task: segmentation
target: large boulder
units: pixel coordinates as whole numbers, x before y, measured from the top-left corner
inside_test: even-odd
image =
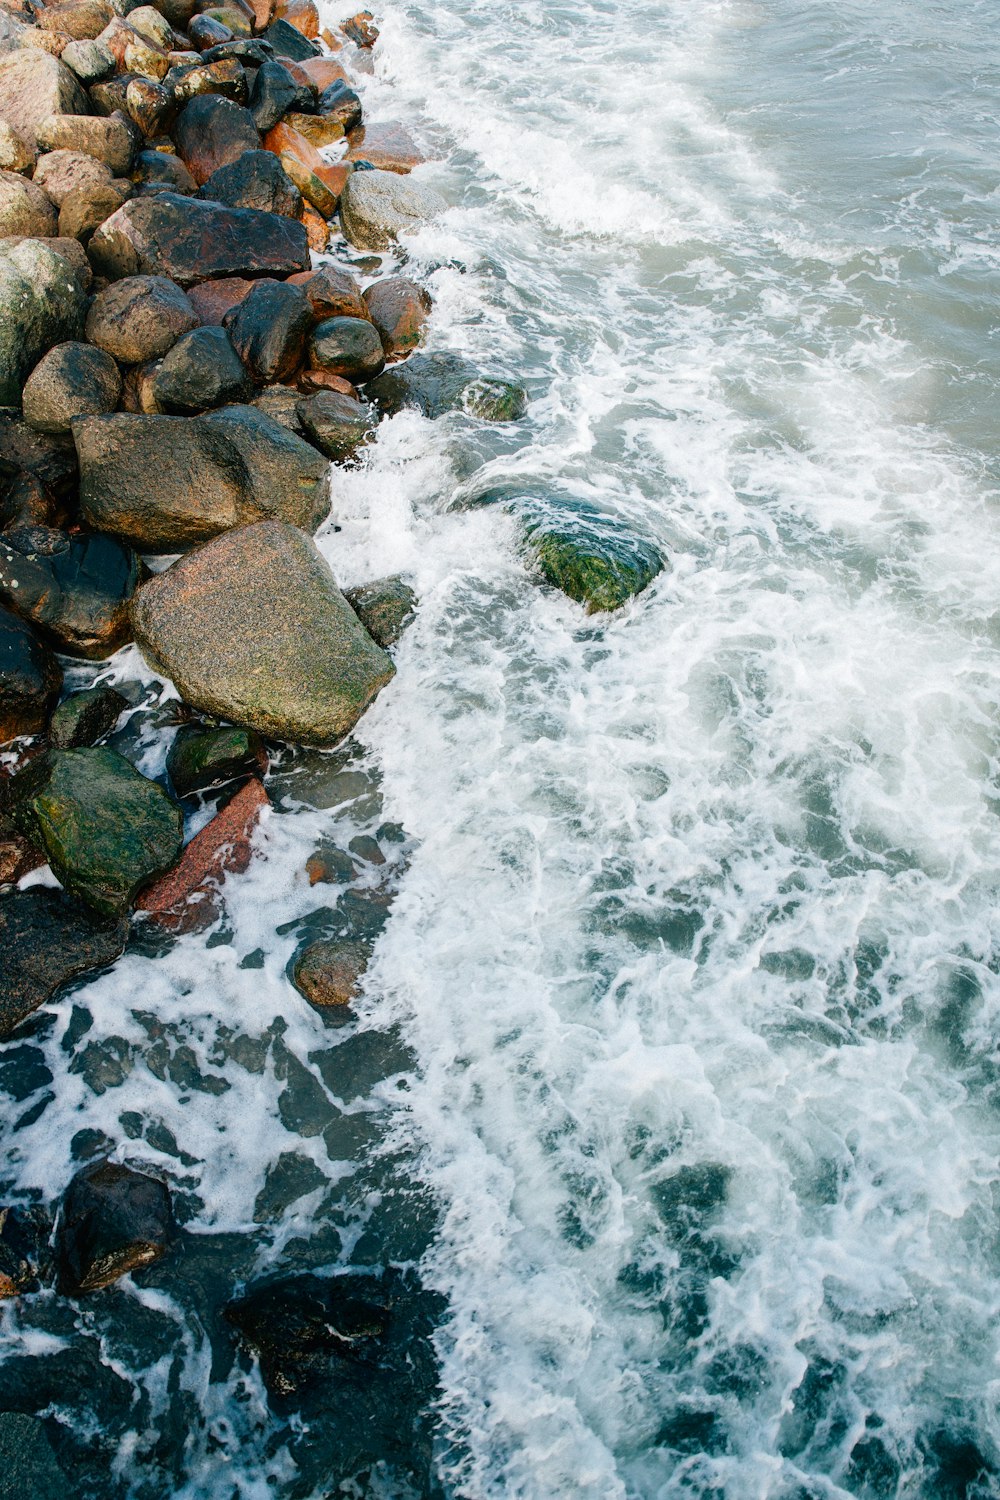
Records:
[[[290,284],[301,286],[310,302],[316,320],[338,317],[369,318],[370,314],[359,284],[350,273],[335,266],[327,264],[288,278]]]
[[[447,207],[445,200],[432,189],[389,170],[354,171],[349,177],[340,198],[340,215],[345,236],[356,247],[380,252],[388,249],[401,233],[412,231]]]
[[[88,242],[95,230],[121,206],[130,195],[130,185],[123,180],[92,181],[72,189],[63,197],[59,211],[59,236],[80,242],[81,247]]]
[[[138,364],[164,355],[181,336],[199,325],[198,315],[181,288],[165,276],[145,275],[130,277],[113,284],[97,295],[87,315],[86,336],[89,342],[104,350],[122,364]]]
[[[245,152],[257,150],[260,144],[258,132],[250,111],[233,101],[214,94],[204,94],[194,98],[187,103],[176,121],[174,136],[178,151],[198,185],[204,184],[218,169],[236,162]]]
[[[72,341],[54,346],[33,369],[24,387],[23,406],[25,420],[33,427],[45,433],[69,433],[74,417],[110,412],[116,409],[121,393],[121,377],[116,363],[110,354],[88,343]]]
[[[6,610],[0,608],[0,745],[22,735],[34,735],[43,731],[56,700],[62,681],[62,672],[52,652],[38,637],[29,625]]]
[[[103,43],[95,39],[72,41],[65,46],[60,58],[71,70],[84,86],[100,83],[114,75],[116,64],[113,52]]]
[[[261,133],[265,133],[274,127],[289,111],[312,107],[313,101],[312,91],[308,86],[294,77],[289,69],[275,59],[264,63],[257,73],[250,95],[250,106],[256,127]]]
[[[69,983],[111,965],[124,951],[129,926],[125,918],[106,922],[62,892],[39,886],[0,897],[0,943],[5,958],[0,970],[0,1040],[6,1040],[22,1022]]]
[[[12,529],[0,538],[0,603],[36,626],[60,652],[89,659],[103,659],[130,639],[129,605],[141,575],[139,562],[132,550],[108,535],[68,534],[46,526]]]
[[[37,128],[37,144],[46,152],[66,150],[89,155],[107,166],[113,177],[125,176],[131,169],[135,152],[135,134],[123,118],[86,115],[52,114],[40,121]]]
[[[302,196],[274,154],[269,151],[253,149],[244,152],[237,159],[216,169],[198,191],[198,198],[234,207],[261,210],[298,218],[302,212]]]
[[[75,40],[95,39],[111,21],[114,13],[111,6],[103,0],[67,0],[69,2],[46,7],[40,12],[39,23],[43,29],[69,37]]]
[[[191,414],[245,399],[252,392],[250,378],[227,333],[220,327],[200,327],[183,335],[160,362],[151,380],[152,395],[158,409],[165,413]]]
[[[165,1253],[175,1230],[169,1192],[164,1182],[111,1160],[102,1160],[85,1166],[70,1182],[61,1206],[56,1243],[60,1291],[73,1296],[104,1288],[124,1274],[151,1264]]]
[[[80,509],[88,524],[126,540],[146,551],[179,551],[232,528],[271,517],[314,531],[329,509],[326,464],[310,445],[252,406],[233,406],[192,418],[124,414],[84,419],[73,425],[81,476]]]
[[[197,282],[231,276],[284,275],[305,269],[309,263],[308,237],[303,223],[276,214],[248,209],[235,209],[171,193],[129,200],[98,229],[90,243],[90,257],[101,273],[113,278],[144,272],[166,274],[185,287]]]
[[[85,114],[89,107],[86,94],[74,74],[57,58],[39,50],[23,49],[0,58],[0,115],[33,147],[36,143],[36,131],[39,124],[52,114]]]
[[[502,379],[482,377],[474,366],[459,355],[447,352],[415,354],[404,362],[387,370],[366,386],[365,394],[388,416],[407,408],[415,409],[433,419],[452,411],[461,411],[486,421],[514,421],[523,416],[527,407],[527,396],[521,387]]]
[[[394,671],[391,659],[373,642],[342,595],[318,549],[301,530],[271,520],[225,534],[149,581],[137,595],[133,609],[136,637],[148,658],[171,677],[184,698],[197,708],[280,739],[331,746],[348,733]]]
[[[85,299],[80,285],[66,259],[33,239],[0,248],[0,406],[16,407],[20,404],[22,387],[27,376],[44,353],[55,344],[79,338],[83,326]]]
[[[304,347],[314,318],[308,298],[300,287],[274,281],[261,281],[224,317],[224,324],[240,357],[259,385],[280,382],[292,375],[302,362]]]
[[[61,885],[104,917],[117,918],[126,913],[140,888],[172,866],[181,853],[184,815],[161,787],[140,774],[126,759],[106,747],[50,751],[48,778],[23,802],[24,825],[42,846]]]
[[[316,325],[310,337],[309,348],[310,366],[325,369],[352,382],[363,383],[378,376],[385,366],[385,357],[382,341],[378,331],[368,319],[345,317],[327,318]]]
[[[58,213],[53,201],[42,188],[15,171],[1,170],[0,175],[0,233],[4,236],[47,237],[56,235]]]

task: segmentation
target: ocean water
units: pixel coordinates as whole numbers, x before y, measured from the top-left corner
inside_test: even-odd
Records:
[[[54,1006],[0,1055],[5,1198],[50,1202],[87,1154],[107,1149],[170,1178],[185,1231],[171,1258],[79,1306],[42,1294],[4,1312],[0,1402],[58,1416],[86,1497],[323,1500],[336,1496],[626,1500],[983,1500],[1000,1494],[1000,1082],[997,509],[1000,420],[1000,56],[995,7],[977,0],[539,0],[386,0],[373,73],[358,84],[371,119],[404,121],[435,160],[419,170],[452,207],[393,258],[435,295],[429,345],[524,382],[532,401],[525,421],[506,427],[405,413],[387,422],[364,468],[333,472],[333,522],[319,540],[343,585],[402,571],[422,602],[397,652],[398,674],[341,751],[281,757],[255,866],[227,888],[228,916],[210,934],[160,946],[142,935],[111,971]],[[393,1383],[337,1387],[280,1408],[220,1317],[224,1302],[259,1274],[376,1271],[397,1291]],[[592,616],[541,583],[523,546],[524,520],[539,506],[592,509],[665,550],[668,569],[615,617]],[[289,987],[285,968],[306,936],[345,930],[380,933],[357,1023],[334,1030]],[[159,774],[177,715],[170,691],[127,649],[106,670],[140,706],[119,740],[149,774]],[[360,850],[335,884],[308,885],[310,852]]]

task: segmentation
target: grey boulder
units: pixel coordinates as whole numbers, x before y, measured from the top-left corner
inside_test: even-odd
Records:
[[[82,332],[85,296],[67,260],[37,241],[26,240],[11,246],[0,247],[0,406],[19,406],[24,380],[43,354],[55,344],[78,338]]]
[[[401,233],[415,229],[447,208],[446,201],[435,191],[389,170],[354,171],[349,177],[340,199],[340,216],[345,237],[356,247],[376,251],[386,251]]]

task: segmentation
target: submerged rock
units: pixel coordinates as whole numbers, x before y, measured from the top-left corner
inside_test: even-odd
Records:
[[[46,783],[26,799],[25,809],[55,874],[65,888],[103,916],[116,917],[126,913],[139,888],[174,864],[181,851],[183,827],[182,811],[157,784],[140,775],[129,762],[112,750],[101,748],[52,751],[49,759],[50,769]]]
[[[463,411],[485,420],[507,421],[520,419],[527,407],[527,397],[522,388],[512,383],[497,379],[486,379],[460,355],[443,352],[430,354],[416,354],[397,367],[387,370],[367,386],[365,394],[387,414],[394,414],[405,408],[415,408],[432,419],[451,411]]]
[[[396,173],[382,170],[354,171],[348,179],[340,199],[341,221],[346,238],[358,248],[376,251],[387,250],[400,234],[413,230],[447,208],[445,200],[433,190]]]
[[[45,1210],[15,1206],[0,1209],[0,1298],[7,1298],[38,1290],[40,1286],[39,1275],[47,1270],[49,1262],[48,1243],[53,1223]]]
[[[0,608],[0,745],[20,736],[39,734],[44,730],[62,682],[62,672],[52,652],[38,637],[29,624]]]
[[[360,983],[369,962],[371,950],[367,943],[349,939],[334,939],[314,943],[305,948],[295,962],[292,973],[293,984],[310,1003],[331,1013],[339,1019],[348,1019],[350,1003],[359,993]]]
[[[85,419],[73,424],[81,472],[80,510],[90,525],[126,539],[144,551],[179,551],[236,526],[273,516],[314,531],[329,509],[326,466],[311,446],[254,407],[236,406],[190,418],[125,414]]]
[[[124,950],[128,932],[127,918],[105,921],[61,891],[41,886],[0,896],[0,942],[5,958],[0,970],[0,1039],[6,1040],[27,1017],[59,993],[65,985],[113,964]]]
[[[347,734],[394,671],[391,659],[372,642],[338,588],[321,554],[303,532],[274,520],[224,534],[149,581],[137,595],[132,614],[138,641],[149,658],[172,678],[184,698],[195,707],[280,739],[330,746]]]
[[[132,199],[102,224],[90,241],[90,255],[96,268],[111,279],[143,272],[167,275],[183,286],[227,276],[286,275],[309,267],[308,236],[302,223],[281,215],[249,209],[236,209],[171,193]]]
[[[332,1361],[367,1361],[377,1358],[379,1345],[389,1328],[390,1312],[373,1279],[342,1275],[325,1279],[311,1274],[267,1280],[251,1287],[244,1296],[227,1305],[226,1316],[260,1358],[262,1376],[270,1389],[280,1395],[293,1395],[328,1370]]]
[[[269,757],[260,736],[250,730],[229,726],[212,729],[192,725],[182,728],[176,736],[167,757],[167,770],[176,795],[183,797],[224,785],[228,782],[266,773]]]
[[[19,406],[23,382],[41,357],[55,344],[79,338],[83,325],[85,301],[83,292],[67,261],[49,248],[29,238],[15,245],[0,247],[0,406]]]
[[[43,1421],[37,1417],[16,1411],[0,1412],[0,1470],[3,1476],[3,1500],[64,1500],[71,1492],[69,1479],[58,1464]]]
[[[97,686],[71,695],[59,704],[52,716],[49,732],[50,743],[56,748],[68,749],[92,746],[113,729],[120,715],[129,705],[124,696],[109,686]]]
[[[397,574],[346,591],[345,596],[375,641],[385,649],[397,642],[406,626],[411,621],[417,605],[417,595]]]
[[[152,1264],[165,1254],[175,1229],[169,1191],[164,1182],[119,1163],[103,1160],[84,1167],[69,1184],[62,1203],[57,1232],[57,1253],[60,1291],[72,1296],[101,1289],[129,1272]]]
[[[647,587],[665,566],[664,558],[652,544],[620,533],[609,525],[602,527],[596,524],[585,527],[569,524],[541,522],[530,526],[527,531],[529,545],[535,554],[546,580],[586,607],[588,613],[612,611],[620,607]]]
[[[105,658],[130,638],[129,605],[141,575],[139,560],[131,549],[106,535],[69,534],[46,527],[32,527],[13,530],[0,537],[0,601],[39,628],[62,652],[91,659]]]

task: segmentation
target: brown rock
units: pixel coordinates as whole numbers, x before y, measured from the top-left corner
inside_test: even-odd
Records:
[[[131,169],[135,152],[135,137],[132,127],[120,116],[50,115],[40,122],[37,129],[37,142],[43,150],[53,152],[63,150],[86,154],[105,164],[113,177],[124,177]]]
[[[128,25],[153,46],[167,54],[172,50],[174,43],[174,34],[170,23],[157,9],[150,5],[142,5],[128,12]]]
[[[187,295],[203,326],[221,326],[226,313],[241,302],[257,283],[243,278],[231,277],[212,282],[207,282],[191,287]]]
[[[413,167],[423,163],[426,159],[403,126],[393,121],[380,124],[368,124],[350,132],[350,147],[345,159],[350,162],[362,160],[370,162],[373,167],[402,174],[409,173]]]
[[[245,873],[253,856],[252,838],[264,808],[271,804],[268,795],[260,780],[251,778],[195,836],[186,847],[177,866],[139,894],[135,909],[169,932],[180,933],[202,930],[218,918],[223,892],[220,888],[226,876]]]
[[[354,940],[337,939],[313,943],[303,951],[295,963],[292,976],[294,985],[310,1003],[320,1008],[344,1012],[360,992],[360,983],[368,965],[371,950],[366,943]]]
[[[304,166],[299,157],[288,152],[282,152],[278,158],[282,169],[306,202],[310,204],[324,219],[330,220],[336,212],[339,198],[330,188],[319,173],[315,172]]]
[[[296,131],[282,121],[264,135],[263,144],[266,149],[281,157],[288,155],[292,156],[311,172],[318,172],[325,164],[317,149]]]
[[[248,95],[248,85],[246,73],[238,58],[222,58],[210,63],[202,62],[192,66],[187,66],[169,74],[166,81],[173,97],[179,105],[206,94],[214,94],[231,99],[241,104],[246,102]]]
[[[129,77],[124,103],[129,117],[145,136],[152,138],[159,135],[176,117],[177,103],[175,96],[161,84],[147,78]]]
[[[318,150],[330,145],[344,137],[344,128],[340,119],[334,116],[320,114],[312,115],[291,111],[284,116],[282,123],[302,137],[311,145]]]
[[[86,318],[86,339],[105,350],[122,364],[138,364],[165,354],[182,334],[200,325],[197,313],[181,289],[167,278],[156,276],[135,276],[109,286],[95,298]]]
[[[327,391],[341,394],[357,399],[357,390],[351,382],[329,370],[318,368],[311,368],[300,373],[296,381],[298,390],[305,394],[313,394]]]
[[[129,195],[128,184],[122,185],[114,180],[107,183],[74,190],[67,195],[60,209],[58,226],[60,236],[87,243],[94,231],[119,208]]]
[[[30,174],[37,156],[37,151],[31,146],[4,120],[0,120],[0,169],[21,174]]]
[[[260,140],[250,112],[233,101],[216,95],[204,94],[192,99],[184,108],[177,120],[174,133],[178,151],[199,186],[221,167],[236,161],[245,152],[259,149]]]
[[[319,15],[314,0],[277,0],[273,13],[274,18],[284,20],[310,39],[316,39],[319,34]]]
[[[362,11],[342,23],[342,30],[345,35],[358,46],[365,49],[369,49],[373,47],[379,36],[378,28],[374,24],[373,15],[368,11]]]
[[[298,64],[299,69],[320,92],[335,81],[349,82],[348,76],[341,64],[328,57],[318,57],[304,60]]]
[[[330,238],[330,225],[310,207],[304,207],[301,221],[306,230],[309,248],[317,253],[323,253],[327,248]]]
[[[60,207],[69,194],[77,190],[105,186],[112,180],[112,173],[106,164],[83,152],[64,150],[56,150],[42,155],[36,165],[33,181],[46,192],[53,203]]]
[[[110,50],[118,67],[123,68],[125,64],[125,55],[127,47],[142,39],[139,32],[135,30],[120,16],[112,15],[98,39]]]
[[[153,360],[142,365],[136,366],[127,371],[124,378],[121,402],[122,409],[127,412],[148,415],[160,415],[164,413],[156,395],[156,377],[161,365],[162,360]]]
[[[50,237],[56,234],[57,213],[53,202],[42,188],[18,173],[0,170],[0,234],[6,237]]]
[[[314,270],[297,273],[287,278],[293,284],[302,286],[308,296],[317,320],[338,316],[369,318],[369,312],[357,281],[349,273],[328,265]]]
[[[46,7],[39,15],[38,23],[43,30],[63,33],[68,39],[77,40],[96,39],[114,16],[112,7],[103,0],[74,0],[74,3]]]
[[[157,82],[162,82],[171,67],[167,55],[148,43],[144,38],[138,37],[126,45],[124,53],[123,66],[128,73]]]
[[[73,73],[56,58],[34,49],[22,49],[0,58],[0,116],[31,146],[36,145],[36,126],[53,113],[84,114],[88,108],[87,97]]]
[[[429,294],[415,283],[401,277],[392,277],[377,281],[367,288],[363,295],[370,317],[380,335],[387,361],[392,362],[404,358],[420,344],[432,304]]]
[[[251,5],[254,15],[254,29],[259,32],[264,30],[273,18],[274,6],[274,0],[251,0]]]

